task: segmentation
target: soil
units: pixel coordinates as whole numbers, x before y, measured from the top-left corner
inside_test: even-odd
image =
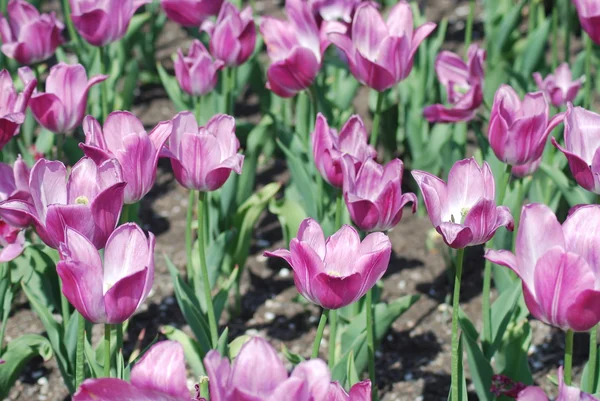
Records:
[[[420,300],[394,324],[377,351],[377,382],[382,401],[409,400],[446,400],[450,383],[450,331],[451,311],[448,305],[449,284],[443,253],[445,249],[442,243],[430,250],[426,250],[425,241],[433,232],[428,218],[411,215],[408,208],[401,223],[389,233],[394,252],[390,266],[383,280],[384,287],[383,298],[388,301],[409,294],[421,294]],[[262,257],[264,250],[285,247],[277,220],[265,211],[255,230],[251,253],[242,279],[243,310],[240,318],[220,322],[229,326],[232,338],[243,333],[264,336],[279,350],[283,344],[292,352],[308,357],[316,331],[318,312],[316,307],[295,302],[297,295],[289,267]],[[169,324],[190,332],[175,302],[171,280],[162,254],[166,254],[182,270],[185,263],[184,232],[188,193],[174,179],[168,163],[161,162],[155,188],[143,201],[139,214],[145,228],[157,235],[155,284],[151,294],[144,305],[131,320],[125,344],[126,351],[131,352],[138,337],[146,344],[159,335],[161,326]],[[55,361],[34,360],[27,367],[11,391],[8,399],[16,401],[58,401],[69,399]],[[563,334],[533,320],[534,346],[531,350],[531,364],[537,381],[554,372],[562,357]],[[461,298],[462,307],[472,320],[480,321],[483,261],[481,248],[469,249]],[[439,21],[443,16],[449,19],[448,48],[459,48],[468,9],[468,2],[448,0],[420,1],[425,8],[428,20]],[[169,119],[177,112],[161,87],[141,88],[134,111],[147,126],[153,126],[159,121]],[[43,326],[21,295],[6,328],[8,341],[24,333],[43,333]],[[167,61],[176,48],[186,44],[186,33],[170,21],[158,44],[158,57]],[[275,180],[285,180],[285,176],[279,175],[283,160],[261,166],[259,185]],[[281,4],[271,1],[256,1],[259,14],[276,14],[281,12]],[[575,355],[575,377],[580,374],[586,348],[582,347]],[[470,399],[477,399],[470,384]],[[195,380],[190,374],[189,383],[192,389]],[[358,110],[367,119],[366,110]]]

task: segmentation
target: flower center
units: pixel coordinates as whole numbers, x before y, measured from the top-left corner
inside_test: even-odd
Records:
[[[89,199],[85,196],[80,196],[76,198],[75,201],[76,204],[87,205],[89,204]]]
[[[327,271],[327,274],[332,277],[340,277],[342,276],[341,273],[335,270],[331,270]]]

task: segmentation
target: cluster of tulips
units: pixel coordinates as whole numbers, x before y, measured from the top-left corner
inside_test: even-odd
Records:
[[[596,0],[573,0],[586,46],[581,59],[586,73],[581,78],[572,74],[567,46],[564,63],[558,65],[554,42],[554,73],[524,76],[513,70],[513,81],[489,83],[485,59],[500,61],[502,48],[472,44],[475,1],[471,1],[463,56],[429,46],[433,33],[447,25],[423,21],[416,7],[404,1],[320,0],[285,0],[286,21],[263,15],[256,26],[252,7],[220,0],[63,0],[64,24],[54,13],[44,14],[26,0],[9,0],[0,19],[2,61],[0,107],[0,318],[0,398],[5,397],[26,361],[36,354],[56,356],[66,385],[75,400],[192,400],[185,361],[199,375],[195,399],[216,401],[269,400],[318,401],[377,401],[376,346],[392,323],[416,301],[416,297],[382,303],[378,286],[390,263],[393,243],[386,233],[399,224],[407,205],[414,214],[422,202],[438,237],[446,244],[453,285],[450,396],[453,401],[467,400],[463,347],[478,397],[486,401],[502,395],[525,401],[549,399],[542,389],[533,385],[530,373],[519,376],[510,364],[527,358],[527,314],[565,332],[565,358],[558,370],[558,401],[595,400],[600,387],[596,338],[600,315],[600,209],[586,192],[600,195],[600,115],[593,112],[594,43],[600,44],[600,7]],[[293,270],[296,289],[308,301],[323,309],[309,361],[284,349],[285,356],[294,366],[291,374],[272,345],[260,337],[228,338],[228,330],[219,326],[231,288],[238,287],[253,228],[266,203],[280,220],[288,247],[265,252],[265,256],[283,259]],[[169,158],[174,179],[190,192],[186,226],[186,278],[167,258],[178,304],[196,338],[172,328],[162,330],[167,339],[124,359],[124,328],[152,291],[155,271],[155,236],[140,229],[136,206],[154,187],[159,159]],[[137,64],[129,64],[126,54],[131,45],[152,58],[157,34],[167,18],[187,30],[193,38],[186,53],[180,48],[174,58],[174,78],[159,64],[153,71],[180,113],[148,130],[132,112],[128,93],[138,85]],[[486,245],[481,335],[459,306],[465,248]],[[17,287],[21,287],[48,332],[48,337],[28,335],[4,344],[5,329]],[[558,35],[558,4],[549,20],[536,0],[529,2],[529,36],[520,65],[539,66],[550,29]],[[260,86],[262,122],[249,130],[235,118],[236,100],[265,64],[260,55],[263,42],[270,62]],[[281,183],[253,192],[259,154],[274,156],[278,147],[287,160],[292,182],[277,201]],[[573,334],[590,331],[590,355],[581,389],[572,384]],[[446,151],[451,161],[427,170],[418,168],[416,139],[441,149],[462,142],[463,152]],[[360,85],[372,90],[371,106],[374,116],[370,131],[349,103]],[[427,104],[414,103],[408,90],[417,73],[429,88],[437,75],[440,97]],[[412,180],[404,176],[405,164],[386,144],[405,142]],[[517,28],[524,0],[495,29]],[[61,293],[55,303],[35,275],[54,283]],[[479,148],[467,157],[467,126],[474,131]],[[104,324],[104,340],[92,345],[92,324]],[[318,358],[326,326],[329,330],[327,362]],[[32,252],[44,257],[51,269],[32,266]],[[32,141],[34,121],[38,138],[51,138],[53,145],[42,151],[43,139]],[[492,275],[498,291],[498,300],[491,306]],[[389,126],[393,120],[405,120],[396,134]],[[528,51],[540,53],[537,64],[527,61]],[[566,164],[579,188],[568,181]],[[415,193],[402,191],[408,180]],[[538,91],[529,91],[530,76]],[[511,32],[498,35],[506,43]],[[523,352],[511,355],[513,344]],[[369,380],[360,380],[368,366]]]

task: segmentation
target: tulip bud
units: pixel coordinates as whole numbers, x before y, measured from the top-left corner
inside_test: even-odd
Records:
[[[596,44],[600,44],[600,9],[597,0],[572,0],[576,7],[578,16],[582,27],[590,37]]]
[[[581,88],[583,79],[573,80],[570,68],[566,62],[557,67],[555,74],[550,74],[543,80],[541,74],[537,72],[533,74],[535,80],[539,90],[545,94],[554,106],[558,108],[574,100],[580,88]]]
[[[180,48],[178,50],[174,65],[177,80],[181,88],[187,93],[194,96],[202,96],[212,91],[218,83],[218,71],[223,67],[224,63],[219,60],[214,61],[205,46],[198,40],[194,40],[186,57]]]

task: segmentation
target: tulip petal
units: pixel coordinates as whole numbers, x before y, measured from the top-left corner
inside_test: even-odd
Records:
[[[528,386],[519,393],[517,397],[517,401],[548,401],[548,398],[545,393],[540,387],[532,386]]]
[[[463,248],[471,244],[473,240],[473,235],[470,228],[459,224],[448,222],[444,222],[436,227],[437,232],[443,237],[445,243],[452,248],[457,249]]]
[[[98,194],[92,202],[90,206],[92,216],[95,227],[94,243],[98,248],[103,248],[106,241],[117,225],[123,205],[125,183],[117,183]]]
[[[145,286],[149,270],[146,266],[146,268],[121,279],[108,288],[104,296],[104,300],[106,313],[106,323],[111,324],[116,324],[121,323],[130,318],[144,300],[146,295],[144,294]]]
[[[360,273],[354,273],[344,276],[333,276],[324,272],[316,275],[313,280],[312,289],[317,303],[324,308],[329,309],[337,309],[349,305],[358,299],[363,294],[359,293],[363,283],[362,277]]]
[[[302,242],[305,242],[308,246],[314,250],[321,260],[325,259],[326,250],[325,243],[325,239],[323,231],[321,227],[318,222],[311,218],[307,218],[301,222],[298,231],[297,235],[297,239]]]
[[[579,255],[584,258],[590,267],[595,272],[596,278],[597,288],[600,288],[600,206],[596,205],[587,205],[579,208],[568,216],[562,227],[565,239],[567,250]]]
[[[304,296],[313,302],[317,302],[314,293],[313,283],[315,275],[325,270],[325,265],[314,250],[307,244],[296,239],[292,239],[290,243],[290,249],[292,261],[291,266],[294,272],[294,281],[298,291]]]
[[[326,251],[324,261],[328,273],[338,275],[343,277],[355,272],[353,268],[356,261],[357,253],[360,246],[360,237],[357,231],[352,227],[348,225],[344,225],[335,233],[326,239],[325,245]]]
[[[145,269],[149,267],[149,272],[153,271],[153,248],[149,248],[148,240],[145,234],[137,224],[132,223],[128,223],[120,226],[111,234],[106,244],[104,255],[104,281],[110,283],[115,283],[123,278]]]
[[[218,351],[212,350],[208,352],[203,361],[207,374],[210,378],[209,383],[209,390],[211,398],[211,401],[226,401],[226,396],[228,389],[228,379],[230,375],[230,364],[228,359],[221,357]]]
[[[104,323],[106,318],[102,288],[102,265],[88,264],[83,261],[73,260],[68,260],[60,261],[57,265],[57,272],[62,282],[62,292],[72,305],[89,321],[95,323]]]
[[[72,205],[60,205],[56,204],[48,207],[45,225],[46,230],[51,243],[47,245],[57,249],[59,244],[64,241],[65,230],[66,226],[71,227],[87,238],[99,249],[103,247],[103,243],[100,247],[95,240],[94,232],[96,228],[92,217],[92,213],[89,206],[80,204]]]
[[[331,378],[331,374],[326,363],[318,359],[311,359],[313,360],[304,361],[297,365],[294,369],[291,375],[292,378],[298,378],[307,382],[309,391],[314,400],[323,400],[326,394],[327,394]]]
[[[370,231],[377,227],[380,220],[379,210],[377,205],[369,200],[361,199],[354,195],[351,195],[346,192],[344,195],[345,202],[352,220],[358,228],[364,231]]]
[[[434,175],[420,170],[413,170],[411,173],[418,185],[423,195],[425,205],[430,219],[433,225],[436,226],[440,225],[442,221],[445,217],[447,204],[447,184]]]
[[[369,2],[366,2],[357,8],[353,21],[352,28],[352,38],[354,45],[359,52],[370,61],[376,61],[379,54],[379,47],[384,40],[389,34],[388,29],[377,8]]]
[[[579,156],[571,152],[559,145],[555,138],[551,138],[552,144],[559,150],[564,153],[567,158],[572,175],[578,184],[586,190],[596,192],[596,179],[589,164]]]
[[[43,223],[46,219],[46,215],[48,206],[54,204],[63,204],[67,203],[67,174],[65,166],[60,162],[41,159],[32,167],[29,185],[32,198],[39,218]]]
[[[354,270],[362,275],[362,285],[360,291],[361,296],[374,286],[378,280],[382,278],[389,265],[392,250],[392,246],[388,236],[380,232],[377,232],[367,235],[360,245],[359,251],[360,255],[355,264]]]

